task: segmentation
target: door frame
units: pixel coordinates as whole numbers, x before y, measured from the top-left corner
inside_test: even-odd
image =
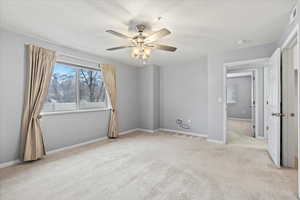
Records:
[[[227,145],[227,70],[230,69],[234,69],[238,68],[242,69],[246,67],[247,69],[244,70],[253,70],[255,71],[255,76],[257,77],[257,73],[255,70],[258,67],[262,67],[268,64],[269,62],[269,58],[263,57],[265,58],[262,58],[247,60],[232,62],[223,64],[223,100],[224,98],[223,105],[223,143]],[[258,132],[257,120],[259,115],[257,103],[258,103],[258,95],[256,95],[256,100],[255,98],[256,104],[255,116],[256,119],[255,124],[255,134],[259,133]],[[256,84],[256,92],[258,88],[258,84]],[[257,78],[256,79],[257,82]]]
[[[257,73],[257,69],[244,69],[246,70],[241,69],[241,71],[237,70],[237,72],[227,73],[227,80],[228,78],[241,77],[250,77],[251,79],[251,120],[252,125],[255,125],[254,131],[253,128],[253,127],[250,128],[253,130],[255,139],[256,138],[258,138],[258,134],[257,136],[258,131],[257,118],[259,114],[258,111],[258,107],[256,106],[258,99],[258,94],[257,96],[258,91],[257,78],[256,80]],[[253,106],[254,104],[255,108],[254,112],[253,111]],[[254,114],[253,116],[253,112]],[[226,105],[227,107],[227,104]],[[227,118],[228,120],[228,117]]]
[[[300,61],[299,48],[300,44],[299,25],[297,24],[287,37],[281,47],[281,51],[291,45],[291,44],[295,39],[297,40],[298,50],[297,58],[298,70],[298,84],[297,82],[298,88],[298,111],[297,109],[298,115],[298,137],[298,197],[300,200],[300,171],[299,173],[300,167],[299,169],[300,165],[300,143],[300,116],[299,118],[300,110],[300,88],[300,65],[299,67]]]

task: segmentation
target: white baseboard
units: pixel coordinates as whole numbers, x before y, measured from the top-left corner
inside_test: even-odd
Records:
[[[207,139],[208,142],[219,144],[225,144],[225,142],[223,141],[210,139]]]
[[[144,129],[138,128],[138,131],[150,133],[154,133],[154,130],[148,129]]]
[[[176,130],[161,128],[160,127],[159,131],[172,132],[170,133],[174,132],[172,133],[178,133],[188,135],[199,137],[208,137],[207,134],[203,134],[191,132]]]
[[[154,133],[161,131],[160,130],[160,128],[156,129],[155,128]]]
[[[224,141],[216,140],[209,139],[207,137],[209,136],[206,134],[204,134],[189,132],[177,130],[167,129],[161,128],[160,131],[172,132],[177,133],[188,135],[199,137],[203,137],[207,138],[206,140],[209,142],[220,144],[225,144],[225,142]]]
[[[4,168],[15,165],[21,163],[21,161],[19,160],[13,160],[15,161],[10,161],[2,163],[0,163],[0,169],[3,168]]]
[[[104,137],[98,138],[96,139],[81,143],[65,147],[53,150],[47,152],[47,154],[50,154],[63,151],[66,150],[78,147],[85,145],[94,143],[108,139],[106,136]],[[124,131],[119,133],[119,135],[124,135],[134,132],[138,131],[140,129],[129,129],[131,130]]]
[[[85,145],[94,143],[108,139],[106,136],[104,137],[103,137],[92,140],[85,142],[80,143],[72,145],[57,149],[48,151],[46,153],[49,155],[59,152],[67,150],[78,147]],[[0,163],[0,169],[3,168],[15,165],[21,163],[21,161],[19,160],[13,160],[15,161],[10,161],[2,163]],[[136,131],[139,129],[132,129],[127,131],[121,132],[120,131],[119,135],[125,135]]]
[[[76,144],[64,147],[53,150],[52,150],[45,152],[49,155],[51,155],[51,154],[67,150],[82,146],[94,143],[105,140],[107,139],[106,135],[105,137],[98,138],[93,140],[88,141]]]
[[[127,131],[120,132],[119,135],[125,135],[134,132],[139,131],[149,133],[154,133],[159,131],[163,131],[177,133],[194,136],[201,137],[207,137],[207,135],[205,134],[201,134],[190,132],[181,131],[177,130],[165,129],[162,128],[153,130],[149,129],[145,129],[137,128],[136,129],[132,129]],[[106,135],[105,137],[103,137],[88,141],[72,145],[57,149],[53,150],[47,151],[48,156],[49,155],[63,151],[78,147],[85,145],[94,143],[105,140],[107,139]],[[21,163],[21,161],[19,160],[16,160],[7,162],[3,163],[0,163],[0,169],[3,168],[15,165]]]
[[[154,133],[159,131],[159,129],[152,130],[150,129],[146,129],[138,128],[137,131],[139,131],[149,133]]]
[[[139,131],[139,130],[137,127],[136,129],[132,129],[125,131],[119,133],[119,135],[124,135],[134,132]]]

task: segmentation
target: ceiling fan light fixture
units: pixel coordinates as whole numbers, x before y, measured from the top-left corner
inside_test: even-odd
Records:
[[[139,58],[139,54],[134,52],[133,50],[131,56],[131,57],[135,59],[138,59]]]
[[[162,45],[153,43],[162,38],[170,34],[171,34],[171,32],[165,28],[164,28],[149,35],[144,33],[146,26],[142,24],[138,24],[136,27],[138,31],[138,35],[131,37],[126,35],[112,30],[107,30],[106,32],[110,33],[118,37],[129,40],[132,43],[129,45],[123,46],[106,49],[110,51],[127,48],[132,48],[131,55],[131,57],[135,59],[139,59],[144,63],[150,56],[152,50],[155,49],[166,51],[174,52],[178,48],[174,47],[165,45]]]
[[[144,60],[148,59],[148,56],[145,54],[143,54],[142,59]]]
[[[151,50],[150,48],[145,48],[144,50],[144,54],[148,56],[150,56]]]
[[[139,48],[135,47],[134,49],[133,47],[133,54],[139,54],[140,52]]]
[[[150,48],[136,47],[134,48],[133,48],[131,56],[136,59],[142,59],[144,60],[149,58],[151,53],[151,49]]]

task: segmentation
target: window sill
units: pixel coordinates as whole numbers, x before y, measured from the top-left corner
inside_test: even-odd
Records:
[[[67,111],[51,112],[42,113],[39,115],[44,116],[59,115],[69,114],[80,113],[92,112],[107,111],[112,109],[108,107],[109,108],[101,108],[93,109],[77,110]]]

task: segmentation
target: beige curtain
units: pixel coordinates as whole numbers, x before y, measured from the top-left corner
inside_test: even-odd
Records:
[[[23,161],[29,161],[36,160],[41,158],[45,155],[45,151],[42,133],[40,126],[39,115],[41,111],[45,98],[47,94],[52,72],[53,66],[55,63],[55,52],[50,50],[39,47],[32,45],[28,45],[27,48],[28,56],[27,81],[24,106],[23,114],[22,119],[22,131],[21,131],[23,139],[22,150],[21,152]]]
[[[108,136],[110,138],[117,138],[118,136],[118,126],[117,107],[116,109],[117,104],[117,100],[116,77],[116,70],[114,66],[109,64],[102,64],[101,67],[104,78],[106,89],[108,93],[111,103],[112,108],[111,113],[109,125]]]

